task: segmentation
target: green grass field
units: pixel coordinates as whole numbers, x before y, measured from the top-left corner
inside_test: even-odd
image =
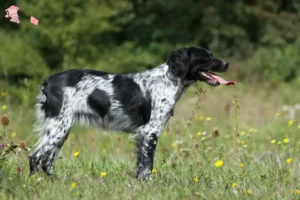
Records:
[[[18,105],[10,104],[10,95],[8,90],[0,98],[0,117],[5,115],[9,117],[10,123],[5,129],[6,137],[1,137],[0,144],[1,161],[0,176],[0,199],[131,199],[300,199],[300,164],[299,159],[300,139],[300,111],[295,111],[296,115],[294,119],[281,109],[284,104],[292,106],[300,102],[299,94],[287,90],[288,86],[284,86],[274,89],[267,89],[262,86],[255,85],[247,86],[240,84],[233,87],[209,87],[202,84],[198,84],[191,88],[178,103],[173,117],[160,137],[156,153],[152,181],[146,182],[137,180],[134,176],[135,162],[133,139],[130,135],[123,133],[110,133],[106,131],[89,128],[74,127],[55,164],[56,178],[51,179],[41,172],[32,177],[28,177],[28,161],[27,157],[34,148],[30,147],[37,141],[36,133],[31,130],[34,122],[34,106],[30,106],[25,103]],[[14,152],[4,155],[7,146],[11,141],[21,147],[17,147]],[[207,90],[205,94],[195,93],[200,86]],[[23,141],[30,150],[26,151],[22,149]],[[73,156],[75,152],[79,153],[78,157]],[[5,134],[2,126],[1,135]]]

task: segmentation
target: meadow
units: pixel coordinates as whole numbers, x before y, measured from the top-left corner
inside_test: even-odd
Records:
[[[259,1],[253,0],[188,0],[183,2],[179,0],[166,1],[156,0],[90,0],[54,1],[44,0],[34,1],[12,0],[0,0],[0,7],[4,15],[0,19],[0,187],[0,200],[13,199],[47,200],[92,199],[300,199],[300,164],[299,159],[300,139],[300,22],[300,1],[294,0]],[[91,69],[116,73],[138,72],[158,66],[166,61],[168,55],[177,48],[200,46],[212,52],[215,58],[224,59],[230,63],[230,67],[224,78],[237,81],[237,85],[228,87],[224,86],[212,87],[200,82],[191,87],[177,104],[174,114],[159,139],[155,157],[151,181],[139,181],[134,176],[136,162],[134,139],[127,133],[111,133],[102,130],[77,126],[72,129],[69,137],[63,147],[55,164],[56,177],[50,178],[41,172],[29,178],[28,157],[33,150],[38,138],[32,127],[35,121],[34,104],[37,93],[37,86],[43,79],[51,74],[70,69]],[[4,17],[6,10],[13,5],[18,6],[19,24],[15,23]],[[33,16],[39,20],[38,26],[31,24],[29,20]]]
[[[31,130],[34,123],[34,106],[28,103],[26,94],[21,104],[12,104],[9,89],[1,92],[0,106],[0,117],[7,116],[10,123],[2,119],[0,147],[1,158],[0,173],[0,199],[180,199],[300,199],[300,164],[299,160],[300,136],[300,114],[299,95],[287,84],[281,84],[275,88],[253,84],[249,85],[239,83],[235,86],[228,87],[224,86],[211,87],[202,83],[198,83],[189,89],[177,105],[174,115],[159,138],[152,175],[152,181],[139,181],[134,176],[135,163],[134,138],[124,133],[110,133],[106,131],[90,128],[74,127],[68,139],[64,145],[55,164],[56,177],[52,178],[48,177],[42,172],[30,177],[27,158],[37,140],[36,134]]]

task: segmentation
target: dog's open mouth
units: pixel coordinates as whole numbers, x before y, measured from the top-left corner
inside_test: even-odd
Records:
[[[237,83],[233,81],[227,81],[221,77],[211,72],[207,72],[201,71],[200,74],[200,80],[203,81],[212,86],[216,86],[221,84],[224,85],[234,85]]]

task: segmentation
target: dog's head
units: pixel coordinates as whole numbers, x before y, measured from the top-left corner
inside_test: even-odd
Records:
[[[225,61],[214,58],[212,53],[207,50],[203,48],[195,47],[190,48],[182,48],[175,51],[170,54],[167,61],[167,64],[171,73],[176,77],[179,77],[186,80],[192,80],[196,81],[197,80],[202,81],[212,86],[216,86],[220,84],[231,85],[236,83],[234,82],[228,82],[223,79],[212,72],[224,72],[228,69],[229,63]]]

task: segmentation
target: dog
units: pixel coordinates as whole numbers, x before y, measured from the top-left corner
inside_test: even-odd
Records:
[[[155,151],[159,137],[169,119],[173,114],[174,107],[182,95],[191,85],[197,81],[202,81],[212,86],[216,86],[220,84],[225,84],[222,79],[212,72],[225,72],[228,68],[228,62],[214,58],[212,53],[204,48],[196,47],[181,48],[170,53],[165,63],[156,68],[138,73],[120,74],[116,74],[92,70],[70,70],[52,75],[45,79],[40,88],[40,92],[37,98],[36,111],[37,120],[36,129],[39,133],[40,138],[37,144],[35,151],[29,156],[30,174],[38,172],[40,167],[49,175],[54,175],[54,163],[57,156],[64,143],[68,137],[71,127],[76,123],[87,126],[96,126],[108,130],[119,131],[133,133],[136,138],[137,160],[135,174],[138,179],[151,179],[151,175]]]

